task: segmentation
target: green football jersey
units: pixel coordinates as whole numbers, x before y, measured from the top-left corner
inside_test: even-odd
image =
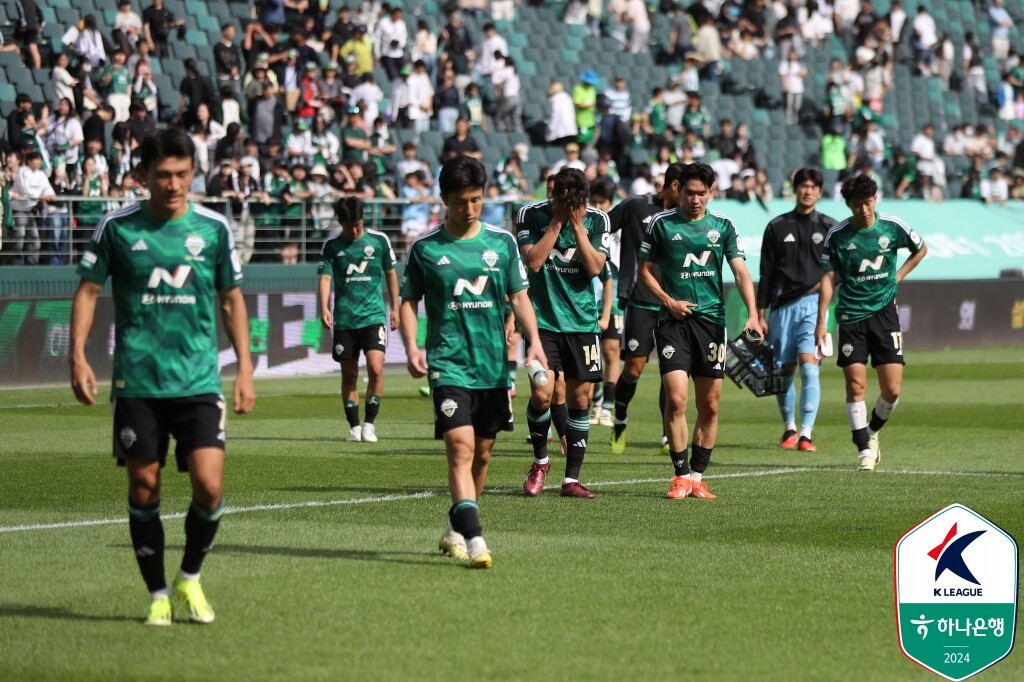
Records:
[[[480,232],[470,239],[453,239],[442,229],[434,230],[415,242],[410,250],[401,288],[401,299],[416,300],[425,299],[426,325],[426,351],[429,368],[428,378],[431,387],[454,386],[471,389],[509,388],[510,383],[507,369],[503,306],[505,298],[528,287],[526,273],[511,233],[482,224]]]
[[[716,325],[725,326],[725,311],[722,278],[723,270],[733,258],[745,258],[735,226],[729,218],[707,210],[700,220],[686,220],[678,208],[654,215],[649,224],[638,255],[641,260],[658,263],[661,274],[661,284],[666,293],[675,300],[696,303],[690,308],[695,317]],[[659,313],[659,323],[672,317],[663,307]]]
[[[365,230],[363,236],[355,240],[348,240],[341,234],[325,242],[317,271],[319,275],[331,275],[335,299],[333,316],[335,329],[355,329],[387,323],[387,313],[383,292],[385,284],[385,273],[395,268],[396,258],[389,239],[383,233],[373,230]]]
[[[230,227],[224,216],[199,205],[191,205],[185,216],[165,222],[155,219],[141,202],[107,214],[99,224],[76,270],[82,279],[102,285],[110,277],[115,308],[115,346],[112,382],[112,397],[165,398],[221,393],[216,320],[219,308],[217,292],[240,286],[244,276]]]
[[[913,255],[921,249],[923,242],[919,235],[894,215],[876,214],[874,223],[869,228],[859,229],[848,219],[835,225],[827,234],[824,243],[821,264],[824,271],[835,271],[838,288],[836,315],[839,324],[850,324],[869,318],[895,301],[897,289],[896,275],[898,270],[897,250],[906,247]]]
[[[595,295],[597,300],[599,315],[603,308],[603,284],[611,278],[613,286],[611,316],[623,315],[623,313],[618,296],[619,269],[608,259],[595,281]]]
[[[536,312],[538,328],[557,333],[595,333],[599,331],[597,321],[600,311],[593,294],[593,277],[587,274],[577,253],[577,242],[570,222],[565,222],[547,260],[538,273],[529,273],[530,295]],[[548,200],[523,207],[518,213],[516,221],[517,240],[520,247],[539,242],[552,219],[552,206]],[[609,217],[604,213],[588,205],[584,223],[591,245],[604,256],[609,256]]]

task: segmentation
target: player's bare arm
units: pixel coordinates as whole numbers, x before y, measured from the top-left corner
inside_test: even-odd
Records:
[[[510,302],[516,322],[522,330],[524,338],[528,341],[529,347],[526,358],[527,364],[534,359],[538,360],[545,369],[549,368],[547,359],[540,342],[535,312],[526,289],[514,293],[510,298]]]
[[[400,314],[399,283],[396,269],[387,270],[386,277],[387,287],[390,305],[390,311],[389,326],[392,331],[397,330],[400,324]]]
[[[407,368],[411,376],[418,378],[425,376],[428,370],[426,358],[415,342],[418,330],[417,307],[417,300],[403,299],[400,305],[400,331],[407,357]]]
[[[755,291],[752,279],[746,266],[743,258],[734,258],[729,260],[729,264],[734,276],[735,283],[748,313],[748,317],[743,328],[745,330],[749,329],[756,332],[763,338],[766,332],[760,322],[756,306]]]
[[[330,292],[332,277],[327,274],[323,274],[319,277],[318,290],[321,325],[330,332],[333,328],[333,316],[330,307]]]
[[[926,255],[928,250],[927,245],[922,243],[920,249],[907,260],[899,269],[896,274],[896,280],[898,283],[903,281],[908,274],[913,271]]]
[[[586,215],[586,204],[572,211],[570,222],[577,242],[577,251],[586,273],[592,277],[599,275],[605,264],[607,256],[596,249],[592,245],[584,223],[584,219]]]
[[[817,322],[815,332],[815,342],[818,347],[823,347],[827,331],[828,310],[834,294],[835,275],[834,271],[825,271],[822,276],[819,289]]]
[[[669,312],[676,319],[684,319],[692,314],[690,307],[696,304],[688,301],[678,301],[670,297],[664,290],[653,273],[653,264],[649,261],[640,260],[639,265],[639,278],[649,290]]]
[[[96,403],[97,383],[94,372],[86,358],[85,345],[94,320],[96,302],[102,289],[101,285],[82,279],[73,299],[71,322],[71,343],[70,364],[71,386],[77,400],[84,405],[91,406]]]
[[[240,287],[234,287],[219,292],[222,316],[226,332],[237,356],[238,369],[234,385],[234,410],[237,415],[251,412],[255,406],[256,396],[253,379],[253,367],[250,350],[250,329],[246,305]]]
[[[613,306],[614,292],[614,282],[611,277],[603,283],[602,296],[602,307],[598,322],[598,326],[602,332],[606,331],[610,323],[611,311]]]

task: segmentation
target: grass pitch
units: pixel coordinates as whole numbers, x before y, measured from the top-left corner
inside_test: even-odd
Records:
[[[532,458],[524,439],[525,398],[516,398],[517,432],[499,436],[481,516],[496,563],[490,571],[469,571],[435,550],[449,504],[442,444],[433,441],[429,401],[417,395],[418,383],[401,374],[388,375],[376,445],[347,443],[336,377],[256,382],[260,396],[255,414],[230,420],[226,489],[227,514],[204,571],[204,584],[218,615],[215,625],[153,629],[140,625],[148,599],[129,546],[124,472],[111,464],[109,406],[79,408],[67,388],[0,392],[0,680],[73,680],[155,679],[262,680],[520,679],[927,680],[933,675],[904,658],[897,645],[893,600],[892,546],[906,529],[953,501],[972,507],[1024,541],[1022,349],[947,353],[911,353],[900,406],[881,438],[883,461],[874,474],[858,473],[844,410],[841,373],[831,364],[822,372],[823,398],[814,454],[781,451],[776,445],[781,429],[773,399],[758,399],[725,381],[718,446],[706,479],[719,500],[664,500],[672,470],[658,449],[656,366],[649,369],[633,402],[626,455],[609,454],[608,428],[594,427],[582,478],[599,496],[592,501],[558,498],[562,462],[555,456],[548,490],[533,500],[517,492]],[[180,558],[189,493],[185,476],[166,470],[163,495],[169,579]],[[1016,651],[978,679],[1024,680],[1024,658]]]

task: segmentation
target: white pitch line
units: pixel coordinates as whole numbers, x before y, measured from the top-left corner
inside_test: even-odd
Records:
[[[223,514],[233,514],[260,511],[326,507],[330,506],[368,504],[383,502],[400,501],[429,498],[435,495],[434,491],[428,490],[408,495],[390,495],[350,499],[321,501],[312,501],[293,503],[284,503],[262,504],[240,507],[225,507]],[[0,533],[40,530],[53,530],[71,528],[108,525],[117,525],[126,523],[127,519],[123,517],[116,519],[101,519],[15,526],[0,526]],[[185,513],[177,512],[168,514],[161,514],[162,519],[177,519],[185,517]]]

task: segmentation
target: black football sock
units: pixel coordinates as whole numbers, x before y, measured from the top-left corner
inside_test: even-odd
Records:
[[[372,424],[375,420],[379,413],[382,397],[378,395],[370,395],[367,399],[365,411],[365,422]]]
[[[589,422],[587,410],[574,410],[568,410],[568,419],[566,435],[567,441],[567,458],[565,470],[565,479],[578,480],[581,467],[584,459],[589,431]]]
[[[615,403],[616,389],[616,382],[604,382],[602,408],[607,408]]]
[[[208,509],[201,506],[193,499],[185,519],[185,548],[181,568],[182,573],[193,575],[199,574],[203,562],[207,554],[212,548],[215,536],[219,527],[220,519],[224,509],[223,498],[214,509]]]
[[[679,452],[670,451],[670,457],[672,461],[675,475],[678,476],[687,476],[690,472],[690,468],[688,462],[688,452],[686,448],[683,451]]]
[[[479,516],[479,511],[478,504],[472,500],[460,500],[452,505],[449,511],[449,516],[452,527],[455,531],[463,535],[466,541],[482,535],[482,528]]]
[[[626,428],[628,417],[628,407],[636,392],[637,388],[637,381],[629,379],[624,373],[619,379],[615,386],[615,417],[614,434],[617,439]]]
[[[557,404],[552,403],[550,407],[551,417],[552,424],[559,438],[566,436],[567,432],[567,422],[569,418],[567,406],[565,403]]]
[[[358,403],[355,401],[345,401],[344,407],[345,415],[350,427],[354,427],[359,425],[359,416]]]
[[[857,429],[852,431],[852,439],[859,452],[862,452],[869,449],[869,438],[868,427]]]
[[[160,503],[147,507],[140,507],[129,500],[129,526],[132,543],[139,569],[150,593],[166,590],[167,586],[164,568],[164,554],[165,544],[164,531],[160,515]]]
[[[532,402],[528,402],[527,407],[527,423],[535,459],[540,460],[547,458],[547,437],[550,427],[552,418],[550,410],[538,411],[534,408]]]
[[[691,463],[691,468],[693,472],[703,474],[709,464],[713,448],[705,448],[692,443],[691,448],[692,452]]]

